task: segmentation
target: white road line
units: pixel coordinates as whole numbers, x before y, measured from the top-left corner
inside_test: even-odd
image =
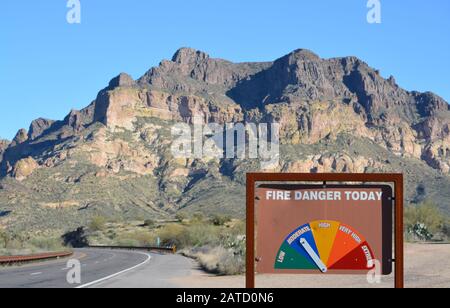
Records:
[[[116,277],[123,274],[133,270],[142,266],[148,263],[151,259],[151,255],[149,254],[137,252],[134,252],[139,254],[146,255],[147,257],[147,259],[143,262],[137,265],[130,268],[114,274],[100,279],[83,285],[76,287],[77,289],[86,288],[91,286],[108,280]]]
[[[38,272],[30,274],[30,276],[35,276],[44,274],[41,272]]]

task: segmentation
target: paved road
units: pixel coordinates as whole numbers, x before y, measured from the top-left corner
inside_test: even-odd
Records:
[[[113,278],[116,285],[121,276],[127,274],[137,273],[141,270],[145,270],[149,271],[155,275],[155,279],[161,282],[168,278],[168,274],[163,271],[171,268],[164,267],[166,256],[162,256],[157,254],[148,254],[140,252],[115,250],[83,249],[75,250],[74,258],[78,259],[81,263],[81,270],[82,286],[91,287],[90,283],[98,281],[116,274],[126,271],[127,272]],[[80,285],[70,285],[66,278],[68,271],[67,260],[48,261],[44,263],[27,265],[22,267],[4,268],[0,270],[0,288],[69,288],[80,287]],[[178,256],[168,256],[168,260],[172,259]],[[160,269],[153,269],[153,267],[160,265]]]
[[[173,282],[177,279],[188,277],[192,274],[192,270],[197,267],[196,263],[192,260],[179,255],[164,255],[152,254],[151,261],[135,270],[126,273],[116,277],[94,285],[93,288],[166,288],[189,287],[189,285],[180,285]]]

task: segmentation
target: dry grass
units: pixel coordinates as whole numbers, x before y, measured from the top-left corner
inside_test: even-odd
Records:
[[[184,254],[189,257],[196,259],[204,270],[208,272],[220,275],[235,275],[242,274],[245,270],[245,260],[244,256],[238,254],[231,248],[227,249],[220,246],[209,249],[205,249],[199,252],[185,251]]]

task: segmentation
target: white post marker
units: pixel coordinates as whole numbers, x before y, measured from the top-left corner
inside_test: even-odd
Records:
[[[302,238],[300,239],[300,243],[312,259],[315,263],[319,269],[322,273],[326,273],[328,270],[326,266],[311,246],[307,241],[306,239]]]

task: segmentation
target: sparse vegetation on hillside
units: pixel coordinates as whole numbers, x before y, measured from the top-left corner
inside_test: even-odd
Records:
[[[94,217],[93,217],[89,224],[89,229],[92,231],[101,231],[105,228],[106,222],[106,218],[105,218],[101,216],[96,216]]]
[[[39,236],[31,237],[25,234],[16,234],[10,233],[0,230],[0,255],[24,255],[37,253],[44,252],[51,252],[62,251],[66,249],[61,238],[57,236]]]

